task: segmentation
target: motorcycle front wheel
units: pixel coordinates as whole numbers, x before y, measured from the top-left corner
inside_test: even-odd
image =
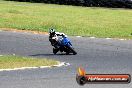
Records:
[[[74,48],[70,46],[70,47],[67,48],[74,54],[72,55],[75,55],[78,53],[74,50]]]

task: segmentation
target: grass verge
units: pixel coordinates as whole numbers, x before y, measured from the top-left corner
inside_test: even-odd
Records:
[[[4,56],[0,56],[0,69],[10,69],[15,68],[28,67],[32,67],[47,66],[51,66],[56,65],[60,62],[54,60],[48,59],[44,59],[46,58],[42,59],[34,58],[24,57],[18,56],[6,55]]]
[[[132,38],[132,10],[127,9],[114,9],[104,8],[86,7],[72,6],[60,5],[48,4],[34,3],[20,2],[8,1],[4,1],[0,0],[0,28],[12,28],[24,30],[28,30],[43,31],[48,31],[49,28],[53,27],[57,29],[57,31],[63,32],[69,35],[75,35],[88,36],[103,37],[122,38]]]

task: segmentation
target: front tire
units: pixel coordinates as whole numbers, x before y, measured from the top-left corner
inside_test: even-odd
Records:
[[[73,47],[69,47],[70,51],[74,54],[72,55],[76,55],[77,53],[74,49]]]

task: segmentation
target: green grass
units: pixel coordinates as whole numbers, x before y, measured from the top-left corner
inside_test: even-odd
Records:
[[[0,28],[15,28],[25,30],[31,30],[44,31],[48,31],[49,28],[53,27],[57,29],[57,31],[63,32],[69,35],[76,35],[87,36],[104,37],[123,38],[132,38],[132,10],[126,9],[115,9],[103,8],[87,7],[71,6],[47,4],[35,3],[18,2],[8,1],[3,1],[1,0],[0,3]]]
[[[40,58],[42,59],[27,57],[15,56],[10,55],[6,55],[4,56],[0,56],[0,69],[6,69],[13,68],[28,67],[32,67],[47,66],[51,66],[56,65],[60,62],[54,60],[48,59],[43,58],[45,59]]]

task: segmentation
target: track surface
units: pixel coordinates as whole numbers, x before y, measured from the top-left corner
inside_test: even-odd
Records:
[[[15,71],[6,71],[0,72],[0,88],[74,88],[80,88],[80,85],[77,84],[75,79],[76,73],[78,67],[81,66],[85,68],[87,73],[128,73],[132,75],[132,40],[127,41],[115,40],[109,40],[98,38],[92,39],[79,37],[81,38],[73,37],[69,37],[72,41],[74,46],[78,53],[77,55],[60,55],[62,54],[57,55],[53,55],[52,52],[52,47],[51,47],[49,42],[48,41],[48,36],[44,35],[38,35],[26,33],[3,32],[0,32],[0,54],[11,54],[15,53],[17,55],[27,56],[38,57],[54,58],[54,59],[70,63],[72,65],[68,66],[42,69],[21,70]],[[132,83],[128,84],[87,84],[82,87],[83,88],[132,88]]]

